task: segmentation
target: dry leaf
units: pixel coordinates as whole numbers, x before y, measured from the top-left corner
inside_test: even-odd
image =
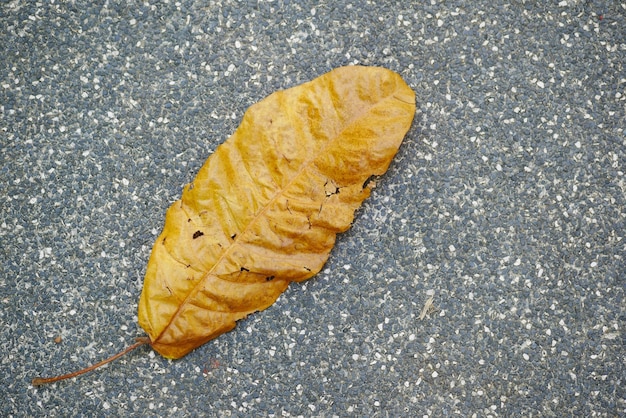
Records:
[[[355,211],[368,196],[374,185],[369,179],[386,171],[412,121],[415,111],[414,94],[398,74],[382,68],[353,66],[339,68],[300,86],[277,92],[249,108],[236,132],[210,156],[192,183],[184,188],[182,198],[167,209],[164,230],[155,242],[149,262],[139,305],[139,322],[148,334],[118,354],[81,370],[56,377],[32,379],[35,386],[79,376],[110,362],[143,345],[150,345],[166,358],[179,358],[211,339],[235,327],[236,321],[271,305],[292,281],[302,281],[316,274],[325,263],[334,244],[336,235],[350,227]]]
[[[370,193],[369,177],[386,171],[412,121],[415,110],[414,94],[397,73],[381,68],[352,66],[339,68],[303,85],[275,93],[248,109],[235,133],[210,156],[192,183],[184,188],[182,199],[168,208],[164,229],[155,242],[149,262],[139,306],[139,323],[149,335],[152,347],[166,358],[179,358],[211,339],[235,327],[236,321],[270,306],[292,281],[302,281],[316,274],[325,263],[334,244],[336,234],[349,229],[355,211]]]

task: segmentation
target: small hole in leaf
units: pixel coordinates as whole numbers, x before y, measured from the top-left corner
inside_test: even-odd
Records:
[[[204,233],[200,231],[196,231],[193,235],[193,239],[196,239],[204,235]]]
[[[245,272],[243,271],[248,272],[250,271],[250,270],[242,266],[240,269],[240,271]]]
[[[266,277],[266,281],[268,281],[268,282],[274,279],[276,277],[272,275],[273,276],[270,276]]]

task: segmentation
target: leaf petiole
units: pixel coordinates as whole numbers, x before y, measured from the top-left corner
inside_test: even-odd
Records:
[[[104,360],[83,369],[70,373],[58,376],[47,378],[34,378],[31,382],[33,386],[37,386],[71,378],[87,373],[96,369],[121,357],[139,347],[146,344],[150,344],[150,339],[147,337],[138,337],[135,343],[118,353]]]

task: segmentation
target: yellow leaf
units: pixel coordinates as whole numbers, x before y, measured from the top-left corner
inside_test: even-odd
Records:
[[[139,305],[139,323],[148,334],[153,348],[167,358],[179,358],[200,345],[235,327],[236,321],[270,306],[292,281],[302,281],[315,275],[325,263],[334,244],[336,235],[350,227],[355,211],[370,193],[369,177],[385,173],[416,113],[414,93],[397,73],[382,68],[351,66],[336,69],[305,84],[272,94],[248,109],[235,133],[209,157],[192,183],[184,188],[181,200],[175,202],[167,211],[164,228],[154,245],[147,269]]]

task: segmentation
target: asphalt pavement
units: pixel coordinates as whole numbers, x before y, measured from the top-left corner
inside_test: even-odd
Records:
[[[248,416],[611,417],[626,415],[626,2],[568,0],[548,2],[522,1],[204,1],[12,1],[0,3],[0,416]],[[395,160],[357,216],[353,228],[340,236],[324,270],[305,283],[292,285],[273,306],[240,322],[237,329],[172,362],[144,347],[93,373],[48,386],[32,387],[31,378],[73,371],[116,353],[144,334],[137,324],[137,305],[150,249],[163,224],[165,212],[213,150],[233,132],[246,108],[277,90],[300,84],[341,65],[379,65],[399,72],[416,93],[418,113]]]

